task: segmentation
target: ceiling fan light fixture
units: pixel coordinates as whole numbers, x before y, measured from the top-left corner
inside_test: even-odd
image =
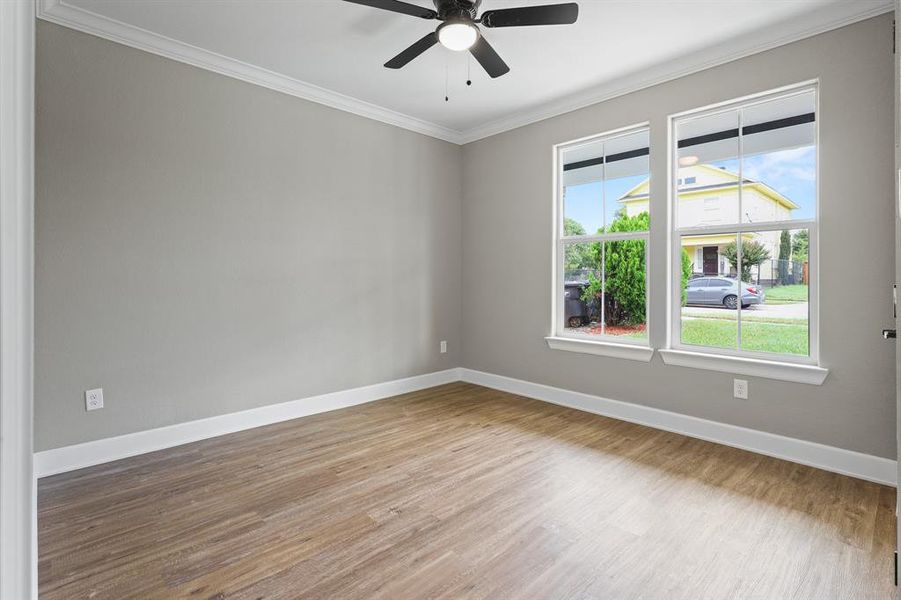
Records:
[[[492,79],[499,77],[509,72],[510,68],[481,33],[481,28],[503,28],[512,27],[573,24],[578,20],[579,6],[574,2],[537,6],[533,5],[491,10],[478,14],[482,0],[433,0],[435,10],[400,0],[343,0],[346,2],[429,20],[443,21],[436,30],[425,35],[385,63],[385,67],[391,69],[401,69],[434,46],[439,44],[453,51],[469,51],[475,59]]]
[[[439,27],[437,33],[439,43],[450,50],[457,51],[464,51],[469,49],[475,44],[478,39],[479,34],[477,28],[473,23],[465,21],[447,21]]]

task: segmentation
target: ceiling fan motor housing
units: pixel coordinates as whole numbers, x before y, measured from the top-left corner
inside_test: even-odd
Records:
[[[455,19],[474,21],[477,17],[478,10],[481,0],[433,0],[438,14],[438,18],[442,20]]]

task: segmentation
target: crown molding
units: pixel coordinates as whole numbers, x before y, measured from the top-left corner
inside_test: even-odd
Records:
[[[781,34],[766,42],[748,43],[747,36],[673,60],[531,109],[463,131],[456,130],[398,112],[260,67],[234,59],[71,5],[62,0],[35,0],[37,17],[61,25],[168,58],[330,107],[460,145],[469,143],[583,108],[826,32],[892,11],[894,7],[893,0],[883,0],[875,4],[837,2],[827,8],[803,31],[791,31],[785,25]]]
[[[883,0],[878,4],[863,10],[853,9],[854,3],[837,3],[831,7],[832,14],[827,15],[801,32],[785,32],[770,41],[742,46],[741,40],[728,42],[713,49],[706,49],[650,68],[540,106],[530,111],[526,111],[467,130],[462,133],[462,143],[466,144],[587,107],[605,101],[696,73],[740,59],[814,36],[893,11],[895,6],[892,0]]]
[[[128,24],[67,3],[63,0],[35,0],[38,18],[197,67],[350,113],[460,145],[462,137],[461,132],[398,112],[254,65],[247,63]]]

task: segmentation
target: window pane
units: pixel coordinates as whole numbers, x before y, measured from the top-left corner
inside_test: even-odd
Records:
[[[810,356],[810,307],[809,230],[799,221],[816,219],[817,162],[816,117],[816,90],[806,89],[697,117],[681,117],[674,122],[675,156],[674,233],[679,236],[682,262],[680,293],[680,340],[682,344],[760,354]]]
[[[563,171],[562,175],[563,189],[564,236],[597,234],[604,226],[603,177],[604,142],[598,141],[562,151]]]
[[[676,222],[678,228],[736,224],[738,220],[739,113],[738,109],[679,122],[676,127],[678,146],[676,155],[677,191]]]
[[[730,302],[730,296],[734,299],[737,286],[732,265],[729,261],[730,251],[735,249],[737,236],[733,234],[725,234],[681,237],[682,258],[681,263],[681,340],[683,344],[721,348],[737,349],[738,340],[738,320],[734,302]]]
[[[742,175],[743,179],[742,202],[742,218],[745,223],[815,218],[816,178],[815,123],[815,96],[813,90],[802,93],[754,105],[742,109]]]
[[[744,233],[742,237],[742,256],[743,270],[741,328],[741,349],[749,351],[809,356],[809,233],[807,229]]]
[[[649,171],[649,130],[642,131],[608,140],[605,145],[606,157],[604,191],[606,201],[605,218],[606,231],[647,231],[649,227],[649,194],[650,190]]]
[[[567,333],[601,334],[601,305],[599,296],[601,284],[602,243],[569,243],[565,245],[564,258],[564,288],[561,293],[564,311],[564,328]]]
[[[647,301],[646,240],[625,240],[604,242],[566,244],[565,253],[563,302],[564,308],[564,328],[566,332],[593,335],[621,336],[625,339],[646,339],[646,305]]]
[[[647,267],[646,240],[609,240],[616,234],[639,232],[644,236],[649,229],[649,132],[646,128],[621,134],[615,134],[570,146],[561,151],[563,205],[563,289],[556,291],[563,305],[562,332],[578,336],[616,336],[628,343],[631,339],[646,340]],[[594,242],[566,241],[578,235],[591,235],[602,238]]]
[[[606,335],[638,339],[647,339],[646,320],[647,289],[646,256],[646,240],[605,241],[604,298],[603,330]]]

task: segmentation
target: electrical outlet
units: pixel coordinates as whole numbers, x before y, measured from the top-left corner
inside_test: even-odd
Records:
[[[443,340],[440,343],[440,353],[442,353],[442,354],[447,352],[447,342]]]
[[[749,391],[748,380],[734,379],[734,397],[738,399],[742,399],[747,400]]]
[[[87,412],[104,408],[103,391],[101,387],[96,389],[88,390],[85,393],[85,404]]]

